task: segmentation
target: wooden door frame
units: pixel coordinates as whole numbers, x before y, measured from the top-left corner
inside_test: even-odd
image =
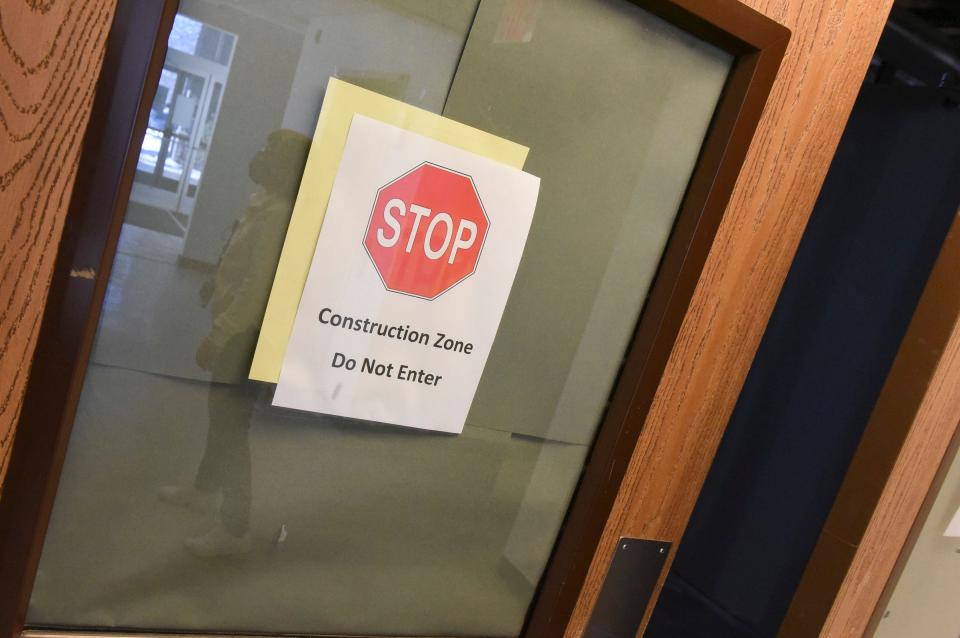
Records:
[[[637,4],[699,38],[733,55],[734,63],[712,121],[638,325],[572,503],[528,617],[526,635],[541,636],[563,635],[573,623],[587,621],[588,611],[580,611],[582,618],[574,619],[586,580],[606,527],[614,513],[614,503],[620,493],[646,421],[697,286],[768,99],[790,38],[790,30],[736,0],[633,0]],[[647,602],[651,610],[655,598]]]
[[[738,107],[718,110],[710,135],[713,140],[725,126],[736,137],[705,146],[598,439],[524,635],[540,636],[582,633],[616,539],[620,534],[678,541],[765,324],[888,11],[890,0],[867,0],[849,13],[832,13],[816,2],[788,2],[777,17],[814,34],[825,28],[831,37],[802,46],[792,44],[793,57],[785,71],[776,73],[787,44],[786,32],[746,5],[760,5],[762,0],[651,0],[640,4],[708,40],[712,38],[741,57],[723,100]],[[143,38],[138,45],[148,47],[149,72],[122,76],[119,55],[108,48],[107,61],[56,266],[0,507],[0,636],[19,634],[94,333],[132,175],[129,157],[143,133],[150,99],[163,59],[164,40]],[[111,80],[114,86],[140,86],[140,107],[124,135],[106,127]],[[112,149],[114,165],[97,164],[97,153]],[[157,25],[172,22],[169,1]],[[761,121],[771,88],[776,92]],[[91,270],[94,280],[73,275]],[[745,91],[731,102],[732,88]],[[732,30],[716,28],[733,20]],[[99,175],[101,189],[92,187]]]
[[[62,236],[49,289],[0,498],[0,636],[13,638],[21,633],[71,429],[96,328],[121,228],[122,218],[133,183],[139,150],[165,57],[166,40],[156,35],[171,30],[177,1],[133,3],[122,0],[116,5]]]
[[[781,628],[779,638],[862,636],[867,631],[898,564],[909,554],[911,529],[923,520],[919,516],[960,423],[960,287],[956,284],[960,267],[960,211],[948,233],[847,472]]]

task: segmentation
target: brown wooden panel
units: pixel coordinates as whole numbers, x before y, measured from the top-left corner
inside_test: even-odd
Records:
[[[747,0],[747,4],[790,28],[793,34],[769,102],[713,246],[630,463],[627,476],[605,528],[566,636],[581,636],[600,588],[617,539],[624,536],[679,542],[751,362],[848,117],[890,8],[891,0],[785,0],[781,1]]]
[[[948,234],[823,530],[857,550],[840,560],[821,539],[816,546],[779,635],[783,638],[814,636],[862,636],[910,532],[960,421],[960,290],[955,279],[960,267],[960,216]]]
[[[816,635],[819,629],[818,618],[821,625],[831,608],[836,593],[840,588],[844,575],[844,570],[835,567],[850,565],[856,553],[858,547],[823,529],[817,541],[817,550],[818,560],[809,564],[809,568],[804,575],[802,588],[796,594],[801,595],[802,605],[791,607],[778,633],[778,638],[811,638]]]
[[[84,365],[93,342],[98,318],[89,316],[90,307],[100,307],[121,226],[120,222],[131,186],[139,147],[165,55],[167,34],[176,8],[176,0],[125,2],[116,5],[104,51],[83,147],[75,169],[76,175],[36,341],[30,375],[24,395],[0,502],[0,636],[18,636],[23,624],[78,397],[83,383]]]
[[[0,340],[0,486],[7,468],[14,427],[20,412],[21,402],[61,232],[74,181],[83,135],[86,129],[105,44],[116,0],[0,0],[0,199]]]

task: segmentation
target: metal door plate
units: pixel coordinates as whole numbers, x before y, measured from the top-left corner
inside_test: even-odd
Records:
[[[635,638],[671,547],[670,542],[629,538],[620,538],[596,604],[584,634],[584,638]]]

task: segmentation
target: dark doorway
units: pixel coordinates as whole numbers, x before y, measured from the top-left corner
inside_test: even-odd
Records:
[[[928,1],[896,8],[885,31],[790,272],[682,542],[646,635],[652,638],[710,638],[773,637],[777,633],[960,201],[960,95],[957,88],[959,7]]]

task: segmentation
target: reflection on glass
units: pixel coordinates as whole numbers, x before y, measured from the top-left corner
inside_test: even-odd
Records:
[[[227,65],[234,45],[235,36],[224,31],[190,18],[182,14],[178,14],[175,18],[168,41],[168,46],[172,49],[205,59],[223,65]]]
[[[220,385],[208,395],[208,423],[205,447],[193,481],[161,487],[159,498],[169,504],[211,511],[216,514],[213,526],[201,535],[187,538],[183,544],[193,554],[204,557],[250,552],[251,465],[248,432],[258,392],[247,376],[274,269],[279,257],[310,142],[306,136],[290,130],[280,130],[269,134],[265,148],[253,158],[249,167],[249,178],[261,188],[251,199],[248,207],[238,220],[218,262],[214,275],[200,290],[200,305],[211,308],[212,326],[198,346],[195,357],[198,367],[211,373],[211,380]]]
[[[732,60],[623,0],[453,0],[441,3],[382,0],[294,2],[183,0],[151,116],[86,379],[29,613],[30,626],[379,635],[518,635],[563,519]],[[517,279],[463,435],[454,436],[272,408],[271,387],[246,381],[246,371],[300,175],[304,152],[332,75],[531,146],[527,170],[542,178],[540,202]]]
[[[147,131],[142,142],[135,177],[136,181],[131,198],[133,206],[128,212],[127,223],[183,238],[189,227],[194,203],[216,124],[221,94],[229,72],[236,37],[230,33],[179,14],[175,19],[169,39],[168,53],[149,115]]]

